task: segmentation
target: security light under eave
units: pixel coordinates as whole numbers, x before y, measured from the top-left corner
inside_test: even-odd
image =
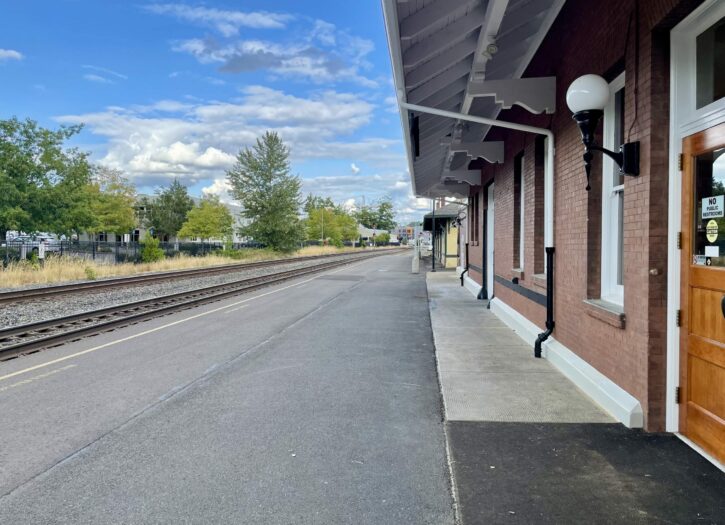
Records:
[[[591,188],[589,182],[591,169],[592,151],[599,151],[611,157],[617,164],[622,174],[633,176],[639,175],[639,141],[621,144],[618,152],[613,152],[595,144],[594,137],[598,124],[609,101],[609,86],[605,79],[597,75],[588,74],[578,78],[572,83],[567,91],[566,98],[567,104],[573,113],[573,117],[580,129],[582,141],[585,146],[584,160],[587,179],[587,192]]]

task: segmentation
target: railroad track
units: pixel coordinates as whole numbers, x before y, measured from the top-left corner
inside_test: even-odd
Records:
[[[0,330],[0,361],[5,361],[25,354],[34,353],[46,348],[77,340],[90,335],[110,330],[152,318],[216,301],[232,296],[253,291],[263,287],[359,261],[387,254],[398,250],[392,250],[331,261],[326,261],[316,265],[238,280],[227,283],[135,302],[129,303],[9,328]]]
[[[0,304],[23,301],[42,299],[75,293],[100,291],[109,288],[120,286],[131,286],[143,284],[154,283],[203,275],[204,276],[248,270],[284,264],[289,264],[311,260],[330,259],[345,257],[352,253],[346,253],[317,256],[310,256],[225,265],[155,273],[85,282],[0,292]]]

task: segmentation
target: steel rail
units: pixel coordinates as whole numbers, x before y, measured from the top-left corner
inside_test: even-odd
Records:
[[[252,291],[291,279],[391,253],[398,250],[389,250],[320,264],[266,275],[253,277],[164,296],[105,308],[8,328],[0,330],[0,362],[25,354],[34,353],[42,349],[77,340],[89,335],[107,331],[155,317],[217,301],[227,297]]]
[[[359,255],[354,253],[347,253],[268,260],[249,263],[241,263],[226,265],[145,274],[126,277],[111,278],[95,281],[30,288],[0,292],[0,304],[14,302],[48,298],[61,295],[99,290],[120,286],[130,286],[154,282],[160,282],[191,277],[199,275],[209,275],[242,271],[282,264],[289,264],[302,261],[342,257],[352,255]]]

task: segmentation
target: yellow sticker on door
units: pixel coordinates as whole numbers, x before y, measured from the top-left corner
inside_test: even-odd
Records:
[[[718,225],[716,220],[712,219],[707,222],[706,228],[706,236],[708,241],[712,243],[716,241],[718,236]]]

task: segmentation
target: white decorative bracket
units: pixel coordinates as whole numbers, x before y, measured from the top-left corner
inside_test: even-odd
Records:
[[[452,182],[465,183],[474,186],[481,185],[481,171],[477,169],[475,170],[459,169],[457,170],[444,171],[441,178],[442,182]]]
[[[441,141],[441,146],[448,146],[450,153],[455,153],[462,152],[466,153],[468,157],[473,159],[482,158],[491,163],[504,163],[504,141],[477,142],[467,143],[454,141],[449,137],[444,137]]]
[[[535,114],[539,114],[543,112],[550,114],[554,113],[556,108],[556,77],[542,77],[515,79],[480,81],[481,82],[469,82],[467,92],[468,96],[477,97],[494,96],[496,103],[502,104],[503,109],[509,109],[514,105],[518,105]]]
[[[469,185],[462,183],[454,182],[448,181],[450,182],[442,182],[431,187],[427,193],[430,198],[437,197],[453,196],[459,198],[465,198],[469,196]]]

